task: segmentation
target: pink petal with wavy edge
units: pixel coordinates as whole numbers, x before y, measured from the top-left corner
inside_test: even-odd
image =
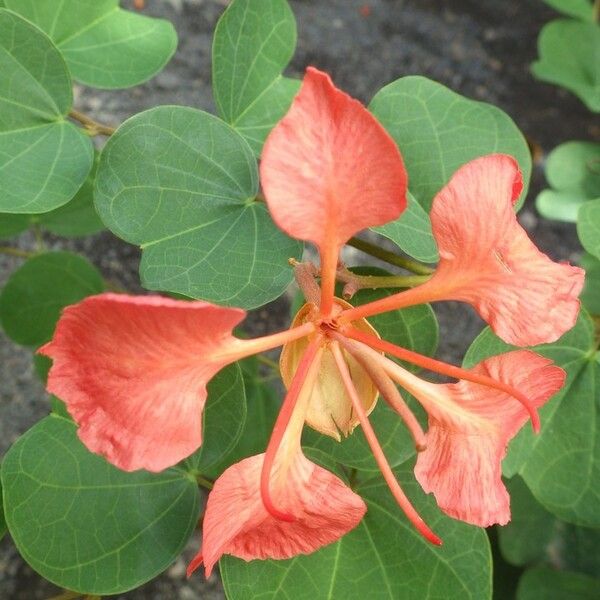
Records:
[[[188,575],[203,562],[208,577],[216,563],[224,553],[249,561],[255,559],[287,559],[299,554],[307,554],[335,541],[351,530],[359,523],[366,511],[364,501],[333,474],[309,461],[298,447],[292,464],[282,473],[273,472],[271,477],[272,495],[278,507],[296,519],[291,523],[272,517],[265,509],[261,499],[259,486],[264,454],[253,456],[233,465],[220,476],[209,496],[203,523],[203,543],[201,551],[189,566]]]
[[[188,456],[200,446],[202,439],[202,413],[206,398],[206,385],[219,370],[233,360],[218,355],[239,342],[231,335],[232,329],[246,316],[242,309],[220,307],[204,302],[179,301],[156,296],[135,297],[117,294],[100,294],[67,308],[59,320],[53,340],[38,351],[54,360],[48,379],[48,391],[62,399],[79,427],[78,436],[90,450],[106,457],[108,461],[127,471],[142,469],[159,472]]]
[[[278,225],[291,236],[312,242],[321,248],[330,244],[339,246],[360,230],[396,219],[406,207],[407,174],[397,147],[391,137],[361,103],[335,87],[328,75],[310,66],[306,72],[301,89],[287,114],[273,130],[265,143],[261,166],[261,180],[270,212]]]
[[[554,341],[574,325],[579,311],[578,296],[584,283],[584,271],[580,268],[554,262],[538,250],[517,221],[513,206],[523,186],[517,162],[511,156],[496,154],[473,160],[459,169],[434,200],[431,213],[432,229],[440,252],[440,263],[435,275],[426,285],[437,298],[461,300],[472,304],[498,335],[507,342],[519,345],[531,345]]]
[[[501,462],[505,455],[507,445],[528,419],[528,412],[517,400],[503,392],[465,381],[454,384],[431,384],[424,382],[417,396],[429,413],[429,429],[427,433],[427,449],[419,454],[415,468],[415,476],[426,492],[433,492],[440,508],[450,516],[484,528],[495,523],[503,525],[510,520],[509,496],[501,479]],[[542,406],[563,386],[565,372],[547,359],[532,352],[521,350],[486,359],[471,370],[509,384],[528,396],[536,407]]]

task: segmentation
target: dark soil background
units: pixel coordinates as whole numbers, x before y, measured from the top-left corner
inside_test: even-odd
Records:
[[[600,137],[600,124],[572,94],[534,80],[528,68],[536,56],[536,37],[543,24],[558,15],[539,0],[290,0],[298,22],[298,48],[288,73],[299,78],[308,64],[329,71],[337,85],[366,103],[380,87],[403,75],[421,74],[441,82],[467,97],[494,103],[510,114],[527,137],[546,153],[567,139],[592,139]],[[161,104],[182,104],[213,111],[210,83],[210,49],[213,29],[227,2],[223,0],[147,0],[146,13],[171,19],[180,37],[178,52],[166,69],[150,82],[132,90],[105,92],[77,87],[75,106],[106,123],[115,124],[140,111]],[[43,388],[33,373],[30,353],[14,345],[0,333],[0,456],[13,441],[49,411]],[[106,232],[84,240],[68,241],[48,236],[44,240],[51,249],[70,248],[87,256],[110,279],[133,291],[140,291],[137,273],[139,251]],[[222,587],[216,575],[206,582],[200,572],[186,581],[185,566],[197,548],[198,539],[193,540],[181,559],[157,579],[136,590],[117,597],[129,600],[223,598]],[[539,219],[532,202],[543,185],[543,171],[538,161],[528,202],[519,215],[522,223],[542,250],[555,258],[576,261],[581,251],[573,227]],[[19,557],[8,536],[0,544],[0,599],[23,600],[52,597],[61,591],[41,579]],[[459,363],[465,349],[481,327],[481,322],[468,308],[445,305],[437,308],[441,324],[439,357]],[[251,328],[259,333],[284,327],[289,307],[286,298],[251,317]],[[0,255],[0,286],[22,261]],[[32,235],[24,234],[16,241],[21,248],[33,248]]]

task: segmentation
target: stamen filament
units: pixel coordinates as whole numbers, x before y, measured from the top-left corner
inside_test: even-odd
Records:
[[[441,545],[442,541],[431,530],[425,523],[402,490],[396,479],[379,443],[361,402],[338,343],[333,341],[331,348],[338,369],[346,390],[352,401],[353,406],[361,424],[363,431],[384,478],[398,504],[415,527],[427,540],[437,545]]]
[[[540,420],[537,410],[526,396],[514,387],[490,377],[451,365],[397,346],[391,343],[348,326],[344,331],[345,335],[370,347],[387,353],[401,360],[405,360],[434,372],[440,373],[457,379],[461,379],[502,391],[513,397],[524,406],[530,417],[534,431],[538,433],[540,429]]]
[[[291,522],[295,521],[295,517],[280,511],[275,507],[270,494],[270,480],[274,462],[291,419],[299,397],[305,387],[308,394],[311,390],[320,366],[320,357],[322,353],[322,335],[317,335],[308,345],[302,357],[292,380],[273,429],[266,451],[261,473],[260,490],[262,500],[266,510],[274,517],[282,521]]]
[[[369,355],[362,350],[362,344],[351,341],[339,334],[332,332],[331,336],[339,342],[359,363],[367,373],[389,406],[398,413],[407,427],[414,440],[416,449],[420,452],[426,450],[426,435],[417,419],[400,394],[394,383],[382,367],[369,357]]]

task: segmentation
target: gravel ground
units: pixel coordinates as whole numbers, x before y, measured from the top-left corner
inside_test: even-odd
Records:
[[[577,99],[557,88],[534,81],[528,69],[536,54],[535,38],[542,25],[556,15],[539,0],[370,0],[291,0],[299,31],[298,49],[288,73],[298,77],[310,63],[330,72],[338,86],[366,102],[383,85],[403,75],[420,74],[433,78],[472,98],[492,102],[510,114],[530,140],[546,151],[566,140],[599,138],[600,127]],[[161,104],[182,104],[213,111],[210,87],[210,51],[213,28],[226,3],[222,0],[147,0],[147,13],[168,18],[175,24],[180,40],[178,51],[166,69],[150,82],[132,90],[109,92],[80,88],[76,89],[76,107],[104,122],[115,124],[140,111]],[[33,372],[30,353],[12,344],[0,332],[0,453],[49,410],[44,391]],[[105,232],[87,239],[67,242],[47,235],[45,240],[49,247],[75,250],[87,256],[106,276],[133,291],[139,290],[137,275],[139,251]],[[117,597],[129,600],[224,598],[217,575],[206,582],[200,574],[186,582],[185,565],[197,548],[198,540],[193,540],[181,559],[156,580],[135,591]],[[0,543],[0,599],[21,600],[50,597],[60,591],[37,576],[18,556],[8,537]],[[572,227],[540,220],[533,210],[532,199],[543,184],[543,176],[538,165],[527,205],[521,213],[521,221],[539,246],[555,258],[577,260],[580,250]],[[457,362],[482,323],[469,309],[450,304],[437,308],[441,325],[439,357]],[[288,309],[285,299],[251,317],[251,327],[257,332],[282,328]],[[0,286],[21,261],[0,254]],[[25,249],[34,247],[31,234],[23,234],[14,244]]]

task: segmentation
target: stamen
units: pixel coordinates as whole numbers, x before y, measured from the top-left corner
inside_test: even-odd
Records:
[[[320,357],[322,353],[322,335],[317,335],[309,344],[306,349],[295,373],[274,426],[266,451],[261,473],[260,490],[262,500],[266,510],[274,517],[283,521],[294,522],[296,517],[280,511],[275,507],[270,494],[270,479],[274,462],[291,419],[299,397],[302,392],[310,393],[320,366]]]
[[[347,392],[351,399],[365,435],[384,478],[398,504],[415,527],[427,540],[437,545],[441,545],[442,541],[431,530],[425,523],[402,490],[389,465],[363,407],[338,343],[333,341],[331,349],[342,380]]]
[[[361,348],[362,344],[351,341],[339,334],[331,332],[331,336],[339,342],[361,365],[367,373],[383,397],[392,409],[396,411],[403,420],[414,440],[416,449],[419,452],[426,450],[426,435],[417,419],[406,403],[403,399],[395,385],[384,369],[373,360]]]
[[[391,343],[351,327],[344,328],[344,334],[375,349],[380,350],[401,360],[407,361],[431,371],[443,374],[457,379],[461,379],[502,391],[511,396],[523,405],[529,414],[534,432],[538,433],[540,429],[540,420],[537,410],[526,396],[514,387],[490,377],[451,365],[397,346]]]

